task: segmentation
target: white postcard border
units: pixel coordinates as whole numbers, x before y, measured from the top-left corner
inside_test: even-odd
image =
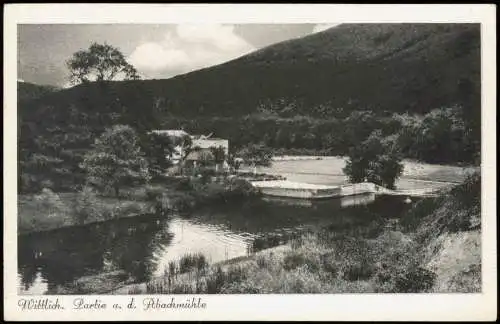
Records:
[[[166,5],[63,4],[5,5],[4,18],[4,312],[4,319],[18,321],[43,320],[371,320],[495,320],[497,291],[496,264],[496,53],[496,18],[494,5],[318,5],[293,4],[287,5]],[[473,22],[482,24],[482,179],[483,202],[482,207],[482,250],[483,292],[479,294],[365,294],[301,295],[174,295],[178,302],[193,297],[201,297],[207,305],[207,309],[189,310],[165,310],[143,311],[139,304],[136,310],[76,311],[69,307],[76,296],[47,296],[52,299],[59,298],[68,306],[65,311],[19,311],[15,276],[17,272],[17,107],[16,85],[17,75],[17,24],[28,23],[279,23],[400,22]],[[127,304],[132,297],[139,301],[149,296],[93,296],[83,296],[90,300],[97,298],[111,305],[115,303]],[[157,296],[168,301],[172,295]]]

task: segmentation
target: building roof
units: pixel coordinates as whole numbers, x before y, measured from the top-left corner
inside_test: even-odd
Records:
[[[193,147],[197,147],[201,149],[207,149],[211,148],[222,147],[226,150],[227,150],[229,145],[229,141],[226,139],[211,138],[207,139],[193,139],[192,145]]]
[[[179,137],[188,136],[189,134],[183,130],[153,130],[149,133],[154,133],[160,135],[165,135],[175,137]]]

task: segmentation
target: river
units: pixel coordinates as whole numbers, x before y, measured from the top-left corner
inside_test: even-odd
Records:
[[[398,217],[412,204],[405,204],[402,197],[375,197],[370,195],[315,202],[309,202],[298,200],[271,200],[259,198],[201,209],[188,214],[173,214],[168,216],[146,215],[77,227],[66,228],[18,236],[18,289],[20,294],[54,294],[60,286],[85,276],[121,270],[137,281],[143,281],[162,274],[169,261],[178,259],[186,253],[203,252],[211,263],[247,255],[256,249],[265,248],[269,237],[279,240],[292,234],[327,226],[332,229],[356,226],[368,226],[376,220],[384,220],[394,217]]]

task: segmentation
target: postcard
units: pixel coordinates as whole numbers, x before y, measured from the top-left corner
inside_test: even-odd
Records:
[[[4,43],[4,305],[6,321],[61,320],[353,320],[492,320],[496,318],[496,46],[496,18],[494,5],[465,5],[145,4],[11,4],[5,6]]]

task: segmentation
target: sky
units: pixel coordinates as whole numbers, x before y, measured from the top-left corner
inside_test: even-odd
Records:
[[[226,62],[271,44],[308,35],[335,26],[331,24],[260,24],[222,25],[218,24],[204,25],[187,25],[171,24],[167,25],[123,24],[38,24],[28,25],[18,25],[18,80],[33,83],[65,87],[69,86],[67,68],[65,63],[75,51],[87,49],[92,42],[105,43],[118,48],[124,55],[129,63],[136,68],[143,79],[157,79],[166,78]]]

